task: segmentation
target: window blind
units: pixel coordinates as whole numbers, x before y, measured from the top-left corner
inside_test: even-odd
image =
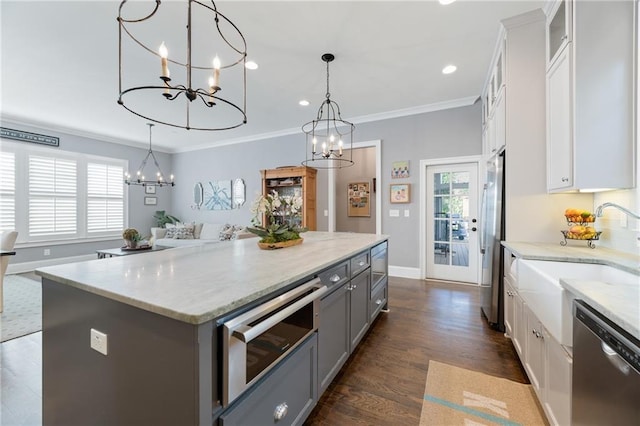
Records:
[[[15,153],[3,151],[0,154],[0,231],[16,230],[15,215],[15,206],[16,198],[15,194],[16,190],[15,185]]]
[[[77,234],[77,185],[76,181],[77,169],[75,160],[30,155],[28,160],[29,196],[28,206],[29,204],[28,222],[29,236],[35,237],[50,236],[73,236]]]
[[[108,164],[90,162],[87,165],[87,231],[89,234],[98,232],[121,231],[124,227],[124,195],[123,182],[124,168],[120,166],[116,166]]]

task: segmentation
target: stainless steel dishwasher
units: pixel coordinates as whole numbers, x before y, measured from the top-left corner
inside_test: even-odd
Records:
[[[573,340],[572,425],[640,425],[640,341],[627,333],[581,300],[574,300]]]

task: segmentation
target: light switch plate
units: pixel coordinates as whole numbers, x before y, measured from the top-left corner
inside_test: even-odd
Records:
[[[399,210],[395,209],[393,209],[389,211],[389,216],[392,217],[399,217]]]
[[[410,217],[410,210],[406,209],[404,211],[404,217]]]
[[[92,328],[90,335],[90,344],[91,348],[101,353],[106,356],[108,352],[107,348],[108,348],[107,334],[101,332]]]

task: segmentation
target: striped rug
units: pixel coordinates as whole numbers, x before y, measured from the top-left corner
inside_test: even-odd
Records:
[[[547,425],[546,419],[538,403],[532,386],[452,366],[430,360],[420,422],[420,426],[461,425],[467,426],[486,425],[502,425],[507,426],[528,425]]]
[[[5,275],[3,284],[4,302],[3,310],[0,320],[0,342],[3,342],[42,330],[42,298],[41,281],[34,280],[17,275]]]

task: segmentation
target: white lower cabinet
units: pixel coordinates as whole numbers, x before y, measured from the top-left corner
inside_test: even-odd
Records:
[[[525,346],[526,328],[526,324],[524,320],[524,305],[522,299],[511,282],[509,278],[505,276],[505,286],[504,291],[505,309],[504,318],[506,335],[511,338],[513,344],[520,358],[524,359],[523,351]]]
[[[522,314],[522,320],[518,321],[515,312],[516,303],[514,303],[513,337],[518,334],[517,328],[518,322],[525,324],[523,329],[524,335],[520,341],[522,354],[519,350],[520,357],[531,383],[551,425],[571,425],[571,392],[572,358],[562,345],[551,336],[531,309],[517,294],[513,302],[519,301]],[[518,347],[514,339],[514,346]]]

